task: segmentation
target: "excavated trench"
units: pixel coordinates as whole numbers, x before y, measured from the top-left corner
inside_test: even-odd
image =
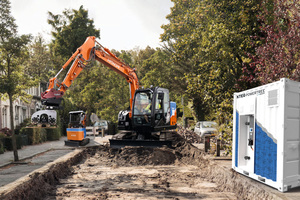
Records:
[[[88,147],[83,149],[78,149],[71,153],[13,183],[6,186],[4,190],[0,195],[0,199],[45,199],[49,200],[56,199],[278,199],[274,194],[269,193],[251,180],[243,177],[235,172],[216,164],[216,162],[207,158],[204,152],[182,139],[177,142],[173,149],[165,148],[157,148],[127,147],[120,149],[112,149],[107,146]]]

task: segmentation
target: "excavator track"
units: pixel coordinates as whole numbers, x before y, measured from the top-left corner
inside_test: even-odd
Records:
[[[65,140],[65,145],[67,146],[71,146],[76,147],[83,146],[87,145],[90,141],[90,139],[88,138],[86,138],[81,141],[75,141],[69,140]]]

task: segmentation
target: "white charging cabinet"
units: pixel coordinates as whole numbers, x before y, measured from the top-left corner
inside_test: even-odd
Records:
[[[233,147],[232,168],[236,171],[258,181],[278,189],[279,191],[284,192],[292,188],[300,186],[300,161],[299,157],[300,151],[300,83],[284,78],[279,81],[234,94],[233,142]]]

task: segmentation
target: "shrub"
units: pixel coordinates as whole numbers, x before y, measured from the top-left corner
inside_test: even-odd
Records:
[[[47,141],[47,130],[46,132],[45,128],[41,128],[40,131],[40,138],[39,142],[42,143]]]
[[[30,125],[31,123],[31,118],[26,118],[21,124],[17,125],[15,130],[15,134],[20,134],[20,130],[25,127]]]
[[[5,152],[4,147],[2,140],[1,138],[0,141],[0,154],[3,154]]]
[[[3,154],[5,151],[3,143],[3,138],[6,136],[2,133],[0,133],[0,154]]]
[[[38,144],[44,139],[41,139],[41,134],[42,128],[40,127],[35,127],[31,128],[29,127],[25,127],[27,128],[22,128],[20,131],[21,134],[24,134],[28,136],[28,144],[30,145],[34,144]]]
[[[12,131],[8,128],[6,127],[1,129],[0,128],[0,133],[2,133],[6,136],[11,136],[12,135]]]
[[[4,148],[9,151],[12,151],[13,149],[12,141],[12,137],[4,137],[2,140]],[[20,135],[16,135],[16,139],[17,149],[21,149],[22,147],[22,139]]]
[[[28,136],[28,143],[29,145],[42,143],[43,142],[48,141],[59,140],[61,136],[60,128],[59,127],[55,128],[51,128],[33,127],[25,127],[27,128],[22,128],[20,131],[20,133]]]
[[[59,127],[55,128],[45,128],[47,140],[50,141],[59,140],[61,136],[61,131]]]

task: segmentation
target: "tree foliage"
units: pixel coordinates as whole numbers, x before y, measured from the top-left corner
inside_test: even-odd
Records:
[[[6,42],[2,42],[0,46],[0,52],[1,50],[0,59],[1,62],[0,65],[1,72],[0,77],[1,93],[6,93],[14,99],[20,96],[22,97],[26,96],[24,89],[31,87],[35,82],[31,82],[32,79],[26,71],[26,67],[24,64],[28,58],[28,52],[27,45],[30,41],[30,36],[26,35],[18,36],[14,34],[14,37],[8,38]]]
[[[228,0],[198,1],[174,0],[174,6],[167,18],[171,23],[162,26],[164,32],[161,36],[162,41],[166,43],[166,49],[172,53],[171,60],[178,72],[175,76],[179,76],[186,83],[183,88],[191,99],[198,119],[201,120],[215,118],[218,110],[223,108],[222,104],[226,107],[226,111],[230,113],[232,96],[233,92],[253,86],[258,83],[249,84],[244,82],[240,79],[243,74],[243,68],[248,66],[252,61],[248,54],[254,51],[253,45],[250,36],[259,34],[259,25],[256,16],[259,6],[259,2],[252,0]]]
[[[12,34],[16,33],[17,29],[17,25],[15,24],[15,20],[11,14],[10,9],[11,9],[10,2],[9,0],[1,0],[0,3],[0,14],[1,12],[0,19],[0,42],[7,41],[7,40]]]
[[[36,36],[29,46],[29,57],[27,65],[27,70],[29,75],[36,78],[37,79],[41,82],[43,82],[48,81],[50,77],[54,76],[53,65],[52,61],[51,60],[50,51],[48,46],[45,42],[45,41],[41,35]]]
[[[264,84],[278,80],[283,77],[298,81],[300,81],[300,14],[299,10],[300,6],[300,1],[276,0],[270,5],[266,3],[263,6],[264,10],[260,16],[260,18],[263,23],[261,29],[264,34],[263,36],[259,38],[264,44],[256,48],[256,59],[253,64],[256,68],[256,73],[260,81]]]
[[[56,59],[54,60],[59,67],[57,69],[76,51],[78,47],[80,47],[88,36],[94,36],[98,38],[100,37],[100,30],[95,28],[93,19],[90,19],[88,15],[88,10],[85,10],[82,5],[78,10],[72,9],[74,10],[66,10],[61,14],[56,15],[51,12],[48,13],[49,15],[48,23],[52,26],[53,30],[52,33],[53,39],[51,45],[51,49],[52,53]]]

